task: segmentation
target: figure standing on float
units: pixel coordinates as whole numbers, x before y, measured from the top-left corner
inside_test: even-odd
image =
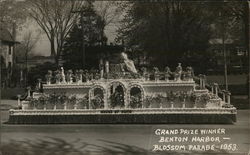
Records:
[[[124,52],[121,53],[121,58],[122,58],[124,65],[125,63],[125,68],[123,68],[124,70],[129,72],[136,73],[137,73],[137,71],[134,64],[133,60],[128,59],[128,57],[126,53]]]

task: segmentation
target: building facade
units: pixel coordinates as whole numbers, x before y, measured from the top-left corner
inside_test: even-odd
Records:
[[[0,46],[1,64],[1,83],[2,87],[5,87],[10,85],[11,78],[13,73],[13,69],[15,62],[15,58],[14,47],[16,43],[11,34],[7,29],[1,28],[0,29]]]
[[[246,47],[241,46],[236,44],[225,44],[225,56],[224,56],[223,45],[219,44],[212,44],[209,49],[214,55],[215,64],[215,68],[217,68],[217,71],[215,70],[212,72],[220,72],[224,70],[224,63],[225,59],[224,58],[226,55],[226,60],[228,69],[228,73],[231,74],[247,73],[248,71],[248,53]]]

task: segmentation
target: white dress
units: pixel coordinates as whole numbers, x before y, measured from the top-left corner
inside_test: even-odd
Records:
[[[130,72],[137,73],[137,71],[135,67],[134,62],[132,60],[126,59],[128,60],[124,60],[125,66],[126,64],[126,69]]]

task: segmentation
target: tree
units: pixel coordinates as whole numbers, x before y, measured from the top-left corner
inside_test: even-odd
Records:
[[[26,63],[25,76],[25,85],[27,85],[28,73],[28,57],[30,53],[31,53],[34,48],[36,44],[39,40],[39,37],[41,33],[36,34],[36,36],[33,36],[33,35],[32,31],[28,31],[24,36],[23,39],[22,44],[24,48],[25,59]]]
[[[248,31],[247,25],[248,21],[247,14],[248,10],[246,10],[246,6],[247,2],[222,2],[220,3],[216,3],[216,5],[212,4],[210,8],[213,13],[215,17],[213,21],[213,25],[214,29],[213,28],[214,35],[212,36],[220,41],[216,43],[221,45],[221,50],[223,51],[224,65],[224,77],[225,89],[228,90],[228,84],[227,79],[228,67],[229,61],[227,60],[229,56],[228,53],[234,54],[227,49],[227,45],[230,44],[234,44],[236,50],[237,46],[243,47],[247,50]],[[241,58],[238,60],[241,66],[241,68],[243,67]]]
[[[69,32],[69,36],[66,38],[65,43],[63,47],[63,55],[62,57],[64,61],[64,66],[67,68],[72,68],[70,67],[77,68],[82,68],[82,64],[81,66],[82,61],[85,61],[82,58],[82,42],[84,42],[84,48],[88,48],[86,50],[90,49],[88,47],[92,46],[103,45],[103,43],[107,41],[107,37],[103,34],[102,27],[101,29],[100,24],[102,21],[101,17],[96,12],[93,5],[89,5],[88,8],[89,6],[87,13],[83,13],[83,17],[79,17],[71,31]]]
[[[83,1],[77,1],[51,0],[27,0],[28,6],[27,4],[27,9],[30,15],[37,23],[47,36],[50,42],[51,50],[51,56],[55,57],[56,64],[58,65],[59,61],[59,58],[63,49],[63,46],[65,42],[65,40],[77,19],[78,19],[79,15],[79,14],[72,13],[73,11],[80,10],[84,9],[84,5],[89,2]]]
[[[34,31],[28,30],[28,31],[24,33],[22,38],[21,39],[20,44],[17,45],[16,49],[16,53],[17,61],[24,60],[25,65],[24,68],[22,66],[18,66],[18,65],[14,68],[16,71],[17,72],[13,72],[13,79],[16,79],[12,82],[19,82],[21,77],[20,76],[20,71],[23,71],[24,75],[25,86],[27,85],[28,73],[28,59],[31,55],[35,47],[35,46],[39,40],[41,33],[42,32],[38,32],[34,33]]]
[[[231,1],[233,2],[226,2],[214,3],[210,4],[208,8],[209,8],[211,12],[211,16],[215,16],[214,17],[212,21],[213,27],[212,32],[213,30],[213,38],[221,38],[223,34],[221,33],[224,33],[225,40],[229,39],[236,43],[241,44],[241,46],[245,46],[247,45],[247,41],[246,41],[248,37],[247,27],[248,23],[247,18],[247,11],[245,7],[246,2],[237,2]]]
[[[17,54],[18,59],[26,59],[32,52],[35,46],[39,40],[41,34],[41,30],[40,32],[33,33],[35,32],[28,30],[30,31],[28,31],[24,34],[20,43],[17,47],[16,52],[16,56]]]
[[[227,12],[226,13],[233,18],[236,23],[242,23],[240,29],[243,29],[244,33],[244,43],[246,46],[250,46],[248,45],[249,37],[249,3],[248,1],[236,2],[233,1],[231,2],[226,3],[228,8]]]
[[[130,2],[127,6],[127,12],[118,31],[117,42],[123,42],[129,48],[136,46],[144,51],[148,52],[149,55],[155,59],[152,63],[162,67],[166,65],[175,66],[177,62],[181,61],[184,54],[191,51],[191,53],[197,52],[204,51],[208,48],[208,41],[210,38],[210,18],[207,13],[205,7],[207,6],[201,2],[197,2],[193,3],[181,1],[170,1],[157,3],[151,2],[142,2],[137,1],[135,2]]]
[[[0,22],[3,27],[9,30],[9,32],[12,32],[12,35],[15,41],[16,30],[22,28],[23,24],[26,20],[28,15],[27,14],[25,11],[25,2],[13,0],[2,0],[4,1],[0,1]]]

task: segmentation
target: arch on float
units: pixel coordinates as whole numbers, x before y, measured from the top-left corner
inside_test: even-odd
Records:
[[[122,87],[125,92],[126,90],[125,84],[120,81],[114,81],[108,84],[108,90],[110,90],[113,85],[118,85]]]
[[[106,102],[107,98],[107,92],[105,88],[103,86],[99,85],[94,85],[89,91],[89,103],[91,103],[91,100],[94,99],[95,95],[95,91],[96,89],[100,89],[102,92],[103,100],[104,104],[104,108],[108,107],[107,106]]]
[[[128,97],[128,102],[130,105],[131,99],[131,91],[133,88],[137,88],[141,91],[140,92],[142,103],[142,107],[143,109],[143,105],[145,97],[145,92],[143,87],[141,86],[143,85],[137,84],[130,84],[128,88],[128,93],[127,91]]]
[[[109,100],[112,94],[111,90],[112,88],[114,86],[119,87],[117,86],[121,86],[123,90],[124,104],[125,108],[128,104],[127,99],[128,94],[127,93],[127,89],[125,84],[120,81],[114,81],[110,83],[109,83],[107,87],[107,96]],[[113,88],[113,89],[117,89],[115,88]]]
[[[99,85],[95,85],[89,90],[90,96],[88,97],[92,98],[90,97],[94,97],[94,93],[95,89],[101,89],[104,97],[106,93],[106,92],[105,88],[103,86]]]

